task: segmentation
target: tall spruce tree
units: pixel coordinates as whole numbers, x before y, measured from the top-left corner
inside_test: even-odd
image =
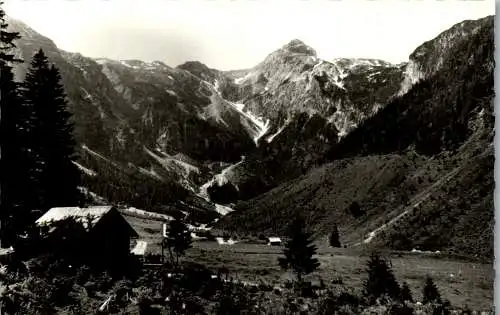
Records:
[[[12,32],[7,30],[8,26],[6,19],[6,14],[2,7],[4,3],[0,0],[0,63],[4,65],[10,63],[18,63],[23,61],[15,56],[13,51],[16,47],[14,41],[20,38],[19,32]]]
[[[58,70],[54,65],[50,65],[44,51],[40,49],[34,56],[22,87],[22,95],[25,106],[33,108],[35,117],[32,138],[34,149],[36,154],[39,171],[39,189],[41,198],[40,205],[43,211],[55,206],[71,206],[78,205],[82,199],[78,186],[80,182],[80,173],[74,162],[77,158],[75,152],[75,142],[73,136],[73,126],[70,120],[71,116],[68,110],[64,89],[61,83],[61,77]]]
[[[298,283],[302,282],[302,277],[316,270],[320,264],[318,260],[312,257],[316,254],[317,247],[312,243],[311,234],[305,230],[305,223],[303,219],[300,215],[296,215],[295,219],[293,220],[288,229],[287,241],[285,245],[284,253],[285,257],[278,258],[278,261],[281,268],[285,270],[292,269],[297,276]]]
[[[375,303],[378,298],[387,296],[398,302],[401,298],[401,289],[390,266],[379,254],[374,252],[371,255],[367,265],[368,278],[364,282],[364,288],[363,293],[368,302],[372,304]]]
[[[424,287],[422,292],[423,298],[422,302],[425,304],[430,303],[437,303],[441,302],[441,296],[436,285],[435,284],[433,280],[430,276],[427,276],[426,279]]]
[[[14,41],[20,38],[19,33],[9,31],[5,12],[2,8],[3,2],[0,1],[0,148],[1,152],[0,165],[0,247],[10,246],[14,244],[20,222],[27,207],[24,201],[24,195],[29,193],[26,188],[29,183],[29,168],[24,164],[28,159],[26,155],[28,151],[23,142],[27,123],[18,90],[18,85],[14,80],[13,65],[23,61],[15,57],[14,50],[16,46]]]
[[[408,301],[412,303],[414,302],[411,290],[409,287],[408,283],[404,282],[401,288],[401,301]]]
[[[329,237],[329,245],[332,247],[338,248],[341,247],[339,231],[337,225],[335,225]]]

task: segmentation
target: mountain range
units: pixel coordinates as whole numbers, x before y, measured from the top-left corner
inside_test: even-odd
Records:
[[[468,255],[490,259],[493,255],[493,159],[493,72],[494,68],[493,15],[482,19],[463,21],[417,47],[406,62],[396,65],[382,60],[352,58],[320,59],[314,49],[296,38],[274,51],[253,68],[228,71],[212,69],[197,61],[190,61],[173,68],[160,61],[118,60],[91,58],[61,50],[52,41],[20,21],[9,18],[10,27],[21,34],[16,54],[27,62],[16,67],[16,79],[22,80],[33,55],[40,47],[60,70],[73,118],[83,179],[82,189],[91,203],[117,203],[131,207],[185,217],[193,225],[207,224],[218,230],[247,235],[267,233],[281,234],[292,213],[299,211],[307,218],[308,225],[319,239],[338,226],[342,243],[347,246],[372,245],[404,250],[421,249]]]

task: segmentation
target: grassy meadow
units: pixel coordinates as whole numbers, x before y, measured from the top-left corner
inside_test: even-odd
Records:
[[[421,299],[421,293],[426,275],[430,275],[437,285],[443,298],[448,299],[453,305],[461,307],[466,305],[475,310],[489,310],[493,305],[494,268],[492,264],[467,261],[456,258],[434,254],[399,252],[383,253],[390,258],[394,272],[400,284],[404,281],[408,283],[416,300]],[[293,276],[281,270],[277,263],[277,258],[282,254],[282,247],[251,243],[243,241],[234,245],[220,245],[212,241],[195,241],[192,248],[188,251],[184,260],[203,264],[212,269],[226,268],[232,277],[244,281],[255,283],[263,283],[276,286],[283,284]],[[350,289],[355,293],[359,293],[366,275],[366,263],[370,251],[360,248],[341,248],[337,249],[329,248],[324,240],[317,243],[318,249],[317,257],[321,263],[320,269],[311,276],[312,281],[321,279],[327,285],[333,287],[337,286]],[[161,222],[150,219],[126,216],[127,220],[131,223],[140,235],[140,239],[148,242],[148,252],[157,254],[161,252]]]

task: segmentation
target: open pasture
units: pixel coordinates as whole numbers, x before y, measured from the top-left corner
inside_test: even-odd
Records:
[[[396,276],[400,284],[404,281],[408,283],[415,299],[420,300],[423,286],[426,275],[430,275],[435,281],[443,298],[448,299],[455,306],[463,306],[468,305],[471,309],[480,310],[488,310],[492,308],[493,302],[494,269],[492,264],[470,262],[440,256],[415,253],[394,253],[385,255],[390,258]],[[211,241],[196,241],[183,260],[204,264],[215,271],[220,268],[226,268],[232,277],[245,281],[257,283],[261,282],[272,285],[281,285],[293,276],[280,269],[277,262],[278,257],[282,255],[282,247],[259,244],[237,243],[233,245],[221,245]],[[318,244],[318,258],[321,264],[319,270],[310,277],[317,280],[321,279],[330,287],[341,286],[349,288],[358,294],[361,290],[363,281],[367,276],[365,270],[369,252],[347,248],[337,249],[328,248],[322,244]],[[127,217],[142,238],[150,243],[149,252],[160,253],[161,227],[161,222],[153,220],[134,217]]]

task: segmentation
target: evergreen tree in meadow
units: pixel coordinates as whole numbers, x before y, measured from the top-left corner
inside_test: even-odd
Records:
[[[441,297],[437,287],[431,277],[427,276],[425,284],[423,290],[423,301],[421,301],[425,304],[434,302],[437,303],[441,302]]]
[[[405,281],[401,289],[401,299],[403,302],[406,301],[413,303],[414,301],[412,295],[412,293],[407,283]]]
[[[168,247],[170,255],[171,255],[172,263],[179,267],[179,258],[185,254],[186,250],[190,248],[192,241],[191,234],[186,224],[179,219],[174,219],[176,220],[170,222],[168,234],[166,240],[166,244]],[[175,254],[175,259],[173,258]]]
[[[329,237],[329,245],[332,247],[338,248],[341,247],[339,231],[338,232],[338,227],[335,225]]]
[[[367,265],[368,278],[364,281],[364,289],[363,294],[370,304],[374,304],[378,298],[387,296],[395,300],[401,300],[401,290],[392,270],[388,263],[376,253],[372,253],[368,262]]]
[[[59,70],[50,64],[41,48],[34,56],[22,87],[22,95],[25,106],[33,108],[35,116],[32,137],[33,144],[39,170],[39,189],[41,198],[40,203],[43,211],[55,206],[74,206],[79,204],[82,199],[78,187],[80,180],[79,170],[73,162],[76,158],[75,149],[75,141],[73,137],[73,126],[70,120],[71,116],[68,110]]]
[[[297,276],[298,283],[302,282],[303,276],[313,272],[320,266],[318,259],[312,257],[316,254],[317,247],[312,243],[311,234],[305,230],[305,222],[301,216],[297,215],[290,225],[287,234],[287,241],[285,245],[284,252],[285,257],[278,258],[279,265],[282,269],[287,270],[291,269]]]

